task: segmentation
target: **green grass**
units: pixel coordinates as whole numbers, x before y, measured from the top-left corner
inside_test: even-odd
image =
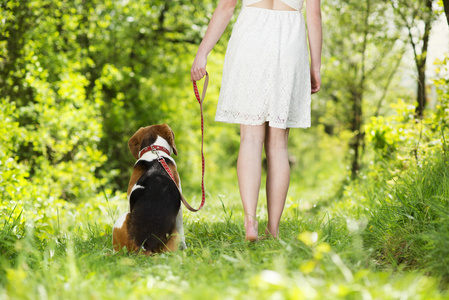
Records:
[[[237,186],[229,182],[219,190],[210,187],[205,208],[200,213],[183,212],[188,250],[156,255],[149,257],[122,252],[113,254],[111,244],[111,227],[121,212],[127,209],[126,195],[106,191],[90,201],[77,204],[38,198],[39,204],[20,202],[1,207],[0,238],[0,299],[261,299],[449,299],[448,285],[449,263],[449,171],[447,154],[441,151],[434,151],[425,156],[420,164],[410,165],[399,173],[388,171],[389,164],[385,161],[380,172],[369,171],[337,193],[338,185],[328,184],[307,189],[293,177],[280,229],[281,234],[278,240],[269,239],[250,244],[244,241],[243,215]],[[259,207],[259,233],[263,234],[267,215],[263,186]],[[187,194],[193,205],[198,204],[199,199]]]
[[[418,161],[418,166],[412,167],[395,179],[392,185],[385,189],[386,193],[382,194],[372,193],[370,202],[374,204],[370,214],[369,230],[364,233],[366,247],[373,248],[376,254],[377,261],[381,264],[390,264],[395,267],[418,268],[426,269],[433,274],[437,274],[443,277],[445,281],[449,281],[449,172],[449,155],[439,151],[432,155]]]
[[[35,228],[28,226],[20,228],[19,223],[10,218],[2,232],[10,237],[1,247],[0,298],[8,299],[222,299],[443,299],[448,295],[438,289],[439,281],[438,277],[430,277],[419,271],[408,272],[374,271],[368,252],[362,249],[360,232],[349,231],[344,218],[320,218],[302,210],[293,196],[289,198],[281,228],[281,238],[277,240],[265,240],[251,244],[244,242],[243,220],[238,195],[234,193],[226,196],[209,196],[208,205],[202,212],[196,214],[185,212],[185,223],[187,250],[147,257],[124,253],[111,254],[111,222],[95,223],[86,219],[78,229],[66,232],[59,231],[45,239],[36,238]],[[261,203],[260,230],[262,234],[266,217],[263,203]],[[113,219],[114,209],[105,209],[107,216],[102,220]],[[109,200],[109,205],[113,206],[115,202]]]

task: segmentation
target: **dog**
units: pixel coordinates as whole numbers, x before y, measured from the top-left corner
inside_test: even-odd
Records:
[[[129,204],[129,212],[122,214],[113,226],[113,245],[114,251],[119,251],[125,246],[129,252],[141,252],[147,255],[180,249],[186,249],[182,218],[181,195],[181,184],[175,161],[171,156],[172,153],[177,155],[174,132],[167,124],[141,127],[129,140],[128,145],[133,156],[137,159],[129,183],[127,192]],[[174,178],[174,181],[158,160],[160,156],[164,158]]]

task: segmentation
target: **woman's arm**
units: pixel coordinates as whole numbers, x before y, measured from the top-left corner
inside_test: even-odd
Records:
[[[321,17],[320,0],[307,0],[306,7],[307,22],[308,34],[309,45],[311,60],[310,73],[311,71],[311,86],[312,94],[317,92],[320,90],[321,82],[320,74],[321,62],[322,38],[322,24]]]
[[[201,79],[206,73],[207,56],[212,49],[218,41],[221,36],[225,30],[231,19],[236,5],[238,0],[220,0],[217,7],[214,12],[210,22],[207,29],[206,33],[200,45],[191,69],[191,80],[196,81]]]

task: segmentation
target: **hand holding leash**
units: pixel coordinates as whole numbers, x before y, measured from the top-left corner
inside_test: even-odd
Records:
[[[201,80],[207,73],[206,69],[207,61],[207,55],[202,55],[198,52],[197,54],[191,68],[191,81],[193,82]]]

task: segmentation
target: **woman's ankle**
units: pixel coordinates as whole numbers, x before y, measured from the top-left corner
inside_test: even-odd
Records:
[[[265,230],[265,235],[270,238],[277,238],[279,235],[279,228],[275,229],[271,229],[271,230],[267,227]]]
[[[248,241],[253,242],[258,240],[258,221],[253,217],[245,217],[244,225],[245,229],[245,240]]]

